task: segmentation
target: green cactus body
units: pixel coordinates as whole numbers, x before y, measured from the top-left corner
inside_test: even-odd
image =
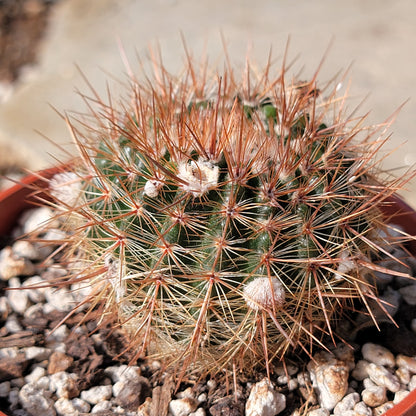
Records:
[[[313,82],[288,88],[282,82],[260,81],[250,101],[239,98],[248,96],[247,90],[232,81],[223,88],[218,80],[215,97],[195,99],[196,87],[187,80],[179,82],[175,94],[170,87],[171,80],[166,85],[134,99],[131,109],[117,113],[113,108],[107,118],[111,123],[92,138],[77,137],[78,146],[83,150],[83,163],[75,165],[82,182],[78,205],[68,208],[68,214],[78,216],[79,227],[72,238],[75,246],[82,248],[94,269],[105,269],[91,280],[105,293],[104,307],[108,314],[117,311],[120,322],[128,331],[139,351],[164,357],[174,362],[199,363],[204,368],[222,368],[237,364],[242,371],[250,371],[244,363],[269,365],[270,359],[283,357],[290,346],[307,351],[326,334],[332,334],[332,321],[357,300],[375,296],[371,283],[363,278],[357,260],[370,257],[378,248],[367,240],[370,233],[381,226],[378,207],[389,192],[389,186],[380,187],[371,174],[369,156],[375,147],[368,139],[362,144],[351,144],[355,131],[348,131],[347,122],[326,120],[331,101],[320,101]],[[136,84],[136,90],[149,90]]]

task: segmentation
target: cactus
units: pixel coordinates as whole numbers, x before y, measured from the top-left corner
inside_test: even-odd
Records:
[[[74,270],[71,282],[85,280],[91,285],[90,308],[101,303],[103,320],[111,318],[126,330],[137,355],[163,358],[170,365],[179,364],[190,371],[219,371],[226,367],[248,373],[259,364],[268,371],[272,360],[284,358],[289,351],[305,351],[309,356],[314,345],[324,346],[326,336],[337,342],[336,321],[344,314],[353,312],[361,303],[373,317],[374,303],[384,310],[383,303],[378,299],[372,271],[378,268],[372,263],[384,249],[375,236],[378,230],[385,229],[379,208],[406,180],[381,179],[377,161],[373,160],[383,140],[361,128],[362,118],[344,117],[344,97],[336,97],[336,89],[320,92],[314,79],[309,82],[289,82],[284,68],[274,79],[269,79],[270,66],[257,79],[251,72],[239,82],[230,68],[208,80],[205,71],[198,75],[190,59],[184,75],[177,79],[161,66],[147,84],[132,78],[129,98],[119,107],[94,99],[101,109],[91,109],[95,124],[67,119],[80,153],[70,172],[54,177],[50,187],[58,208],[57,216],[62,217],[70,232],[66,245],[71,248],[68,255],[82,260],[80,270]]]

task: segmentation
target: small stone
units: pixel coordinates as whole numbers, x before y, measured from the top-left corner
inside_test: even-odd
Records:
[[[368,377],[368,373],[367,369],[368,369],[369,362],[365,360],[359,360],[351,373],[351,375],[355,380],[360,381],[361,381]]]
[[[64,353],[58,351],[54,351],[49,358],[48,369],[47,367],[48,374],[54,374],[61,371],[66,371],[72,364],[74,360],[73,358],[69,356]]]
[[[344,362],[327,353],[320,353],[315,354],[314,359],[308,363],[308,368],[313,385],[317,391],[318,395],[318,399],[322,407],[331,411],[336,405],[346,394],[348,387],[348,379],[349,373],[348,368]]]
[[[26,383],[30,383],[31,382],[36,383],[41,377],[45,376],[46,372],[46,370],[42,367],[36,366],[31,373],[24,377]]]
[[[76,411],[83,413],[87,413],[90,411],[91,407],[87,402],[81,399],[76,397],[71,400],[72,404],[72,405]]]
[[[141,369],[137,366],[128,366],[123,364],[119,366],[110,366],[105,369],[104,372],[106,375],[110,376],[111,380],[115,383],[119,381],[135,380],[139,380],[141,375]]]
[[[39,380],[34,381],[34,384],[41,389],[45,390],[49,390],[51,385],[50,380],[48,376],[43,376],[38,379]]]
[[[398,390],[400,391],[396,392],[392,403],[397,404],[403,400],[410,392],[407,390]]]
[[[8,333],[12,334],[20,332],[24,329],[23,328],[20,323],[19,320],[16,315],[12,315],[7,318],[7,319],[4,326],[7,329]]]
[[[371,379],[367,377],[363,380],[363,384],[364,388],[368,388],[377,386],[378,385],[374,383]]]
[[[147,379],[143,377],[139,377],[138,379],[124,379],[116,382],[112,388],[113,394],[116,398],[115,403],[125,409],[133,410],[138,408],[144,402],[147,397],[151,396],[151,390],[150,385]]]
[[[21,285],[20,284],[20,280],[16,277],[12,277],[9,281],[9,286],[12,290],[7,291],[7,296],[9,304],[13,310],[15,312],[23,315],[26,310],[30,304],[28,294],[26,290],[20,289]]]
[[[395,372],[395,374],[398,378],[401,384],[406,385],[410,382],[411,377],[411,373],[408,368],[403,367],[399,367]]]
[[[402,296],[406,303],[412,306],[416,305],[416,284],[412,284],[407,286],[406,286],[399,289],[399,292]]]
[[[82,391],[81,394],[81,399],[84,400],[89,403],[94,405],[100,403],[98,402],[103,402],[110,399],[112,396],[112,386],[110,385],[102,385],[98,386],[95,386],[87,390]]]
[[[23,276],[29,276],[35,272],[35,268],[32,262],[25,258],[17,256],[13,251],[11,247],[6,247],[0,251],[0,279],[6,281],[10,280],[12,277]]]
[[[169,410],[172,415],[173,416],[187,416],[191,413],[195,411],[197,408],[198,404],[196,400],[188,397],[185,397],[185,398],[173,400],[169,403]]]
[[[371,343],[367,343],[362,346],[361,351],[364,359],[375,364],[383,366],[394,367],[396,363],[395,362],[395,358],[393,354],[386,348],[376,344]]]
[[[91,410],[91,413],[98,413],[111,411],[112,407],[112,405],[111,401],[106,400],[96,404]]]
[[[49,208],[45,206],[44,207],[36,208],[25,211],[21,217],[19,221],[23,226],[23,233],[25,234],[34,232],[38,230],[42,230],[45,225],[49,223],[54,216],[53,211]]]
[[[396,358],[396,363],[398,367],[402,367],[408,369],[412,374],[416,374],[416,357],[412,357],[406,356],[402,354],[399,354]]]
[[[308,412],[306,416],[329,416],[330,414],[329,410],[327,409],[322,408],[318,409],[315,409]]]
[[[204,409],[203,408],[199,408],[194,412],[190,413],[189,416],[206,416],[206,413]]]
[[[72,310],[75,304],[74,298],[69,290],[65,287],[58,289],[50,287],[45,288],[45,297],[49,305],[53,307],[56,310],[62,312],[68,312]]]
[[[58,415],[73,415],[77,414],[77,410],[73,405],[73,403],[69,399],[62,397],[57,400],[56,401],[54,405]]]
[[[38,251],[33,244],[26,240],[19,240],[15,242],[14,242],[12,246],[12,250],[15,255],[19,257],[25,258],[31,260],[39,260],[39,253]]]
[[[43,288],[37,287],[39,286],[43,286],[45,283],[43,279],[40,276],[36,275],[30,277],[26,279],[22,286],[23,287],[27,289],[26,291],[28,294],[29,299],[34,303],[40,303],[45,301],[45,289]]]
[[[0,383],[0,397],[4,397],[3,398],[8,396],[10,392],[11,387],[11,383],[9,381],[5,381]]]
[[[26,359],[29,360],[42,361],[48,359],[52,352],[52,350],[48,348],[32,346],[33,347],[27,347],[23,349],[25,354]]]
[[[353,410],[355,404],[359,402],[360,398],[359,394],[355,392],[353,393],[347,394],[334,408],[333,412],[334,416],[342,416],[346,413],[345,412],[349,410]]]
[[[373,363],[370,363],[368,367],[368,374],[371,380],[376,384],[380,386],[384,386],[392,392],[397,392],[400,388],[400,382],[396,376],[390,372],[384,367]]]
[[[50,397],[51,393],[44,390],[40,389],[33,383],[28,383],[21,388],[19,392],[19,400],[25,410],[34,415],[51,416],[56,416],[56,412],[54,408],[54,402]]]
[[[364,402],[360,401],[354,407],[354,416],[372,416],[372,411]]]
[[[78,376],[73,373],[69,373],[62,371],[49,376],[51,386],[51,390],[56,392],[57,397],[62,397],[66,398],[75,397],[79,394],[77,383]]]
[[[363,390],[361,394],[362,399],[365,404],[371,407],[375,407],[379,406],[387,401],[386,392],[386,388],[383,386],[372,386]]]
[[[263,379],[263,380],[255,384],[251,389],[249,397],[246,403],[246,416],[274,416],[283,411],[286,407],[286,397],[282,394],[277,392],[267,379]]]
[[[384,414],[386,412],[393,407],[394,407],[394,403],[391,401],[389,401],[373,409],[373,416],[380,416]]]
[[[56,342],[61,342],[65,341],[68,336],[70,332],[67,326],[65,325],[60,325],[59,327],[55,327],[52,331],[48,332],[46,338],[47,343]]]

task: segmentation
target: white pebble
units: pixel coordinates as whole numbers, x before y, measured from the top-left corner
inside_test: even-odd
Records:
[[[412,357],[406,356],[402,354],[399,354],[396,358],[396,363],[398,367],[403,367],[408,369],[412,374],[416,374],[416,357]]]
[[[364,389],[361,394],[362,399],[365,404],[371,407],[375,407],[379,406],[387,401],[386,392],[386,388],[383,386],[371,386]]]
[[[64,416],[67,415],[73,415],[77,414],[77,410],[69,399],[62,397],[60,397],[54,404],[56,412],[60,415]]]
[[[389,401],[373,409],[373,416],[380,416],[384,414],[385,412],[393,407],[394,407],[394,403],[391,401]]]
[[[274,416],[283,411],[286,407],[286,397],[282,394],[277,392],[267,379],[264,379],[252,386],[249,397],[246,403],[246,416]]]
[[[16,315],[12,314],[14,315],[10,315],[7,319],[4,326],[10,334],[21,332],[23,329],[23,328],[20,323],[19,320]]]
[[[399,367],[395,372],[395,374],[398,378],[401,384],[408,385],[408,382],[409,384],[411,378],[411,374],[408,368],[403,367]]]
[[[70,332],[67,326],[65,325],[60,325],[59,327],[55,327],[52,331],[48,332],[47,333],[46,341],[49,343],[61,342],[65,341],[68,336]]]
[[[330,414],[329,410],[321,408],[320,409],[316,409],[312,410],[307,413],[307,416],[329,416]]]
[[[342,416],[346,413],[345,412],[349,410],[353,410],[355,404],[359,402],[360,398],[359,394],[355,392],[346,395],[334,408],[333,412],[334,416]]]
[[[36,288],[30,288],[32,286],[44,286],[45,282],[40,276],[36,275],[28,278],[25,281],[22,285],[22,287],[29,288],[31,290],[27,290],[28,295],[30,300],[34,303],[38,303],[46,301],[45,300],[45,289],[40,287]]]
[[[38,381],[41,377],[45,376],[46,372],[45,368],[38,366],[36,366],[32,371],[31,373],[24,377],[26,383],[34,382],[34,383]]]
[[[386,348],[376,344],[371,343],[367,343],[362,346],[361,351],[364,359],[375,364],[383,366],[394,367],[395,365],[395,358],[393,354]]]
[[[106,412],[110,411],[112,409],[112,405],[111,401],[106,400],[99,403],[98,403],[91,409],[91,413],[95,413]]]
[[[0,279],[7,281],[14,277],[21,276],[28,276],[34,273],[35,269],[33,263],[27,259],[18,256],[13,252],[11,247],[6,247],[0,251]]]
[[[66,287],[58,289],[49,287],[45,291],[45,297],[49,305],[51,305],[55,310],[63,312],[67,312],[71,311],[76,303],[72,294]]]
[[[354,369],[351,373],[351,375],[355,380],[360,381],[361,381],[368,377],[368,373],[367,369],[368,369],[369,362],[365,360],[359,360],[356,364],[355,368]]]
[[[370,363],[368,367],[368,373],[371,380],[376,384],[380,386],[384,386],[392,392],[397,392],[400,388],[400,382],[396,376],[390,372],[384,367],[373,363]]]
[[[371,379],[367,377],[363,380],[363,384],[364,388],[368,388],[377,386],[378,385],[374,383]]]
[[[13,310],[15,312],[23,315],[26,310],[30,304],[28,295],[28,291],[20,289],[21,285],[20,284],[20,280],[16,277],[12,277],[9,281],[9,287],[13,289],[7,292],[7,296],[9,304]]]
[[[0,383],[0,397],[6,397],[9,395],[11,387],[11,385],[9,381],[5,381]]]
[[[45,376],[47,375],[40,377],[38,380],[34,381],[34,384],[41,389],[45,390],[49,390],[51,385],[49,376]]]
[[[23,234],[34,232],[40,229],[46,225],[53,217],[53,213],[51,209],[47,207],[39,207],[41,208],[36,208],[28,210],[22,215],[19,222],[23,225]]]
[[[52,352],[52,350],[48,348],[32,346],[33,347],[27,347],[23,349],[27,360],[31,360],[42,361],[48,359]]]
[[[406,303],[413,306],[416,305],[416,284],[412,284],[407,286],[406,286],[399,289],[399,292],[402,296]]]
[[[33,244],[26,240],[19,240],[15,242],[14,242],[12,246],[12,250],[15,255],[19,257],[26,258],[30,260],[38,260],[40,259],[39,254],[39,252]]]
[[[173,416],[188,416],[188,415],[196,410],[198,404],[196,400],[188,397],[186,397],[181,399],[171,400],[169,404],[169,410],[172,415]]]
[[[73,398],[71,401],[73,406],[76,410],[77,411],[83,413],[87,413],[90,411],[91,407],[87,402],[79,398]]]
[[[321,406],[331,411],[336,405],[345,395],[348,389],[348,383],[349,371],[344,362],[337,359],[329,354],[323,352],[324,353],[315,354],[314,359],[309,362],[307,367],[309,371],[313,386],[317,390],[319,402],[320,402]]]
[[[397,404],[403,400],[409,393],[409,391],[405,390],[399,390],[397,393],[396,391],[393,401],[394,404]]]
[[[372,411],[363,401],[359,402],[354,406],[354,416],[372,416]]]
[[[78,376],[73,373],[69,373],[62,371],[51,375],[50,376],[51,391],[56,391],[57,398],[58,397],[68,398],[73,391],[77,388],[77,382]]]
[[[54,408],[54,402],[50,397],[51,393],[44,390],[40,389],[32,383],[28,383],[21,388],[19,392],[19,400],[25,410],[34,415],[51,416],[55,416],[56,412]]]
[[[112,386],[110,385],[101,385],[99,386],[95,386],[89,389],[90,390],[85,390],[81,392],[81,399],[84,400],[89,403],[94,405],[100,403],[98,402],[103,402],[110,399],[112,396]]]
[[[203,408],[199,408],[194,412],[190,413],[189,416],[206,416],[206,413],[204,409]]]
[[[16,347],[8,347],[4,348],[0,348],[0,359],[3,358],[16,358],[19,353],[19,349]]]
[[[113,366],[107,367],[103,372],[110,377],[114,383],[118,381],[139,380],[141,373],[141,369],[137,366],[133,366],[122,365],[118,366]]]

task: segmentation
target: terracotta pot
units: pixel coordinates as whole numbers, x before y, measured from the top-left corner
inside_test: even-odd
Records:
[[[65,171],[65,165],[44,170],[27,176],[18,184],[4,191],[0,192],[0,235],[6,235],[12,230],[22,212],[38,203],[47,196],[37,189],[47,185],[47,180],[55,174],[59,172]],[[383,208],[387,221],[400,225],[411,235],[416,236],[416,212],[400,198],[393,196]],[[383,416],[416,416],[416,388],[403,400],[385,413]],[[416,240],[410,243],[410,249],[416,255]],[[6,416],[5,414],[0,411],[0,416]]]

